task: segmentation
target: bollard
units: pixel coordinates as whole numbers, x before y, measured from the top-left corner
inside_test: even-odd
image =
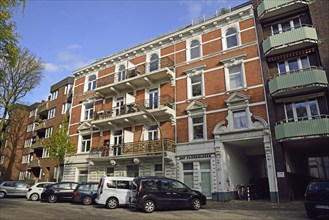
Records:
[[[248,184],[247,189],[247,196],[249,202],[250,200],[250,188]]]

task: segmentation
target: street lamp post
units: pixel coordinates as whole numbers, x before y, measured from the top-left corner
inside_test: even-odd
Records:
[[[154,115],[142,106],[139,104],[135,103],[135,106],[140,110],[147,114],[147,115],[153,119],[153,120],[157,125],[159,129],[160,133],[160,142],[162,149],[162,175],[165,176],[165,162],[164,157],[165,157],[164,153],[165,149],[163,140],[162,131],[160,124],[160,122],[156,119]]]

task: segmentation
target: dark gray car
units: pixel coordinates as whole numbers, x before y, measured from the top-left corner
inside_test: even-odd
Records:
[[[26,194],[30,186],[26,183],[23,181],[2,181],[0,184],[0,198],[3,198],[7,196],[26,196]]]

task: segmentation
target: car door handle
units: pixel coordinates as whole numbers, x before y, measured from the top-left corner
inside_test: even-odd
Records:
[[[165,194],[169,195],[172,193],[168,192]]]
[[[177,195],[177,193],[172,193],[173,195]]]

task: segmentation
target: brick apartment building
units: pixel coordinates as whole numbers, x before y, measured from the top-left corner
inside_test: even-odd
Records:
[[[115,176],[164,175],[181,180],[191,187],[201,191],[209,198],[224,200],[236,198],[237,185],[253,182],[260,184],[264,192],[261,196],[276,201],[278,192],[273,151],[267,113],[255,25],[252,4],[249,2],[234,8],[228,13],[221,15],[217,13],[212,17],[195,21],[190,25],[99,60],[74,72],[75,76],[69,133],[72,141],[76,146],[76,154],[67,157],[64,168],[64,179],[78,181],[97,181],[103,175]]]
[[[7,173],[0,178],[7,179],[19,180],[46,181],[52,181],[56,180],[57,170],[57,161],[49,157],[49,154],[45,148],[41,145],[41,140],[48,139],[54,131],[58,130],[63,118],[67,116],[70,110],[72,95],[71,91],[74,79],[73,77],[68,77],[51,86],[49,98],[47,101],[37,102],[30,106],[26,106],[16,111],[10,124],[10,129],[7,141],[7,146],[4,151],[3,156],[3,164],[0,165],[3,169],[1,173]],[[19,138],[16,142],[12,141],[11,136]]]
[[[280,200],[297,199],[302,199],[308,182],[313,178],[328,178],[329,142],[329,110],[328,97],[329,43],[328,39],[329,33],[329,24],[327,20],[329,16],[329,2],[325,0],[307,1],[309,0],[287,1],[254,0],[254,5],[262,63],[264,83],[269,114],[276,165]]]

